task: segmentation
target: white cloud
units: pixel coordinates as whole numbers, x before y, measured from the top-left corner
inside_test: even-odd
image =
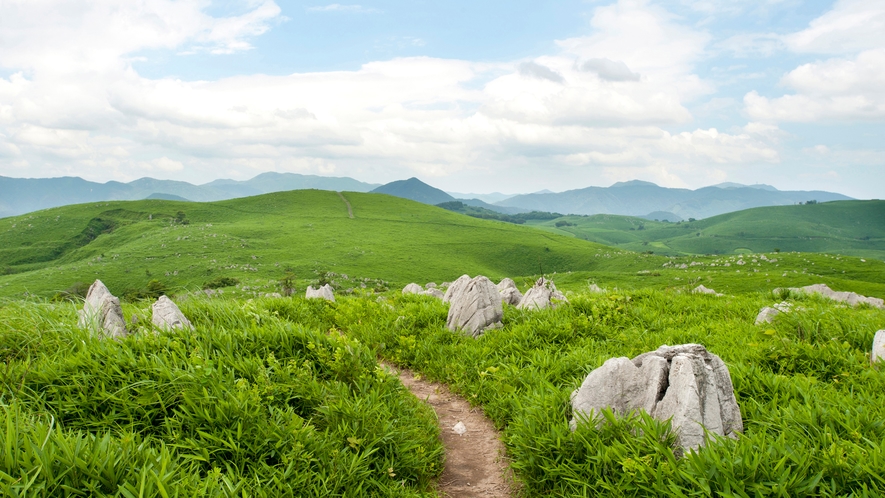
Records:
[[[834,54],[850,54],[873,48],[885,47],[885,2],[878,0],[838,0],[832,9],[811,22],[808,28],[783,38],[789,49],[799,52]]]

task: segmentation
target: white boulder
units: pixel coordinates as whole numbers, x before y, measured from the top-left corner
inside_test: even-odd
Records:
[[[334,302],[335,300],[334,294],[332,288],[328,283],[317,289],[315,289],[311,286],[308,287],[306,291],[306,298],[311,299],[323,299]]]
[[[451,331],[460,330],[474,337],[481,335],[486,329],[500,327],[503,316],[503,308],[500,296],[496,287],[487,277],[477,276],[460,285],[456,282],[449,289],[457,288],[450,298],[450,306],[447,321],[447,326]]]
[[[89,288],[83,310],[79,311],[78,327],[87,328],[98,332],[100,336],[108,336],[112,338],[118,338],[126,335],[127,331],[119,299],[111,294],[107,288],[100,280],[96,280]]]
[[[528,290],[520,302],[517,307],[521,309],[544,309],[550,307],[555,307],[560,303],[568,303],[567,298],[560,292],[556,289],[555,284],[551,281],[541,277],[536,282],[533,287]]]
[[[410,294],[419,294],[423,292],[424,288],[419,285],[415,283],[410,283],[403,288],[402,293],[403,295]]]
[[[521,293],[513,280],[509,278],[505,278],[496,286],[501,296],[502,302],[515,306],[519,304],[524,296]]]
[[[157,301],[152,306],[152,323],[157,327],[161,329],[178,329],[193,330],[193,326],[171,299],[164,295],[159,297]]]
[[[874,337],[871,356],[871,363],[875,364],[876,363],[885,361],[885,330],[880,330],[876,332]]]

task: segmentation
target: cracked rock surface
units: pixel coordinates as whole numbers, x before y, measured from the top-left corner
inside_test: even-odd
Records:
[[[102,336],[114,338],[125,336],[127,332],[119,299],[111,294],[105,285],[100,280],[96,280],[89,288],[83,310],[79,311],[78,327],[95,330]]]
[[[471,279],[462,281],[463,277],[459,278],[450,288],[446,295],[450,300],[450,306],[447,321],[447,327],[452,331],[461,330],[465,333],[474,337],[481,335],[486,329],[500,327],[503,316],[503,308],[501,298],[496,286],[486,276],[478,276]]]

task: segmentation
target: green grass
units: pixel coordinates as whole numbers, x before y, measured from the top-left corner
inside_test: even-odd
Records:
[[[641,252],[651,251],[662,255],[760,253],[774,250],[831,253],[885,259],[885,201],[838,201],[808,205],[782,206],[755,208],[721,215],[698,221],[674,223],[650,221],[639,218],[613,215],[569,216],[543,222],[531,221],[527,223],[558,233],[567,232],[582,239],[624,249]],[[564,221],[572,225],[557,228],[555,224]]]

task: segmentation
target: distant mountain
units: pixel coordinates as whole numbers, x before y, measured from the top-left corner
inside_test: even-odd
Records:
[[[657,221],[676,222],[684,220],[677,215],[673,213],[661,211],[656,211],[646,215],[638,217],[644,219]]]
[[[371,191],[371,193],[381,193],[412,200],[426,204],[434,205],[457,200],[447,193],[441,190],[431,186],[413,177],[406,180],[395,181],[381,186]]]
[[[487,203],[494,203],[502,201],[511,197],[516,194],[505,194],[498,192],[494,192],[486,194],[474,193],[466,193],[446,192],[450,195],[457,199],[477,199]]]
[[[500,213],[512,215],[515,214],[526,213],[530,210],[514,207],[506,207],[488,203],[476,198],[469,199],[459,198],[458,200],[467,205],[486,209]]]
[[[176,201],[193,202],[183,197],[172,194],[155,193],[145,198],[147,199],[170,200]]]
[[[841,194],[821,191],[779,191],[767,185],[744,186],[737,184],[727,184],[693,190],[661,187],[653,183],[636,180],[616,183],[610,187],[592,187],[556,193],[518,195],[497,203],[498,206],[515,207],[531,210],[576,214],[613,214],[645,217],[647,213],[662,212],[672,213],[684,219],[692,218],[701,219],[721,214],[757,207],[796,204],[813,200],[821,202],[852,199]]]
[[[64,205],[113,200],[138,200],[147,198],[180,199],[202,202],[221,200],[289,190],[312,189],[366,192],[378,186],[343,177],[329,177],[272,172],[261,174],[249,180],[241,181],[222,179],[198,186],[185,182],[144,178],[127,183],[113,181],[105,183],[91,182],[78,177],[70,177],[39,179],[10,178],[0,176],[0,218]]]

